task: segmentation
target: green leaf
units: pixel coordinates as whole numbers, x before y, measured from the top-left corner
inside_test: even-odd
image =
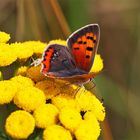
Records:
[[[43,129],[35,128],[34,133],[33,131],[33,135],[32,133],[28,138],[28,140],[42,140],[42,137]]]

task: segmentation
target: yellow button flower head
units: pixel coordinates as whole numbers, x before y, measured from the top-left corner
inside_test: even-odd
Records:
[[[16,76],[12,78],[11,79],[12,82],[16,84],[15,85],[19,88],[17,89],[20,90],[27,87],[32,87],[34,85],[33,81],[29,78],[19,75],[20,76]]]
[[[53,104],[59,109],[61,109],[65,107],[76,108],[74,109],[80,110],[78,105],[77,104],[76,100],[68,95],[64,95],[63,93],[63,95],[59,94],[59,95],[52,98],[52,104]]]
[[[8,40],[9,42],[10,36],[11,35],[4,32],[1,32],[0,30],[0,43],[6,43]]]
[[[27,77],[31,78],[33,81],[38,82],[44,80],[46,77],[40,72],[41,66],[37,66],[35,67],[30,67],[27,71],[26,76],[27,74]]]
[[[98,54],[96,54],[95,57],[93,65],[90,71],[91,72],[95,72],[96,73],[100,72],[103,68],[103,60],[102,60],[100,55]]]
[[[36,55],[40,54],[42,55],[42,54],[44,50],[47,45],[48,44],[38,41],[28,41],[24,42],[24,45],[29,46],[31,48],[32,48],[34,54],[38,54]]]
[[[45,96],[43,92],[37,88],[33,87],[27,87],[21,90],[16,94],[14,98],[14,102],[18,107],[30,112],[30,111],[34,111],[39,105],[45,104]]]
[[[16,72],[16,75],[19,75],[26,76],[26,72],[28,68],[27,66],[22,66],[18,68]]]
[[[16,85],[12,82],[8,80],[3,80],[5,81],[0,81],[0,104],[3,104],[11,102],[17,91],[17,89]]]
[[[81,111],[86,111],[84,112],[91,110],[89,111],[93,111],[95,115],[98,120],[103,121],[105,116],[105,110],[101,102],[97,99],[95,95],[94,95],[90,92],[86,90],[84,90],[86,91],[81,94],[81,92],[78,92],[76,96],[76,99],[77,103],[81,109]]]
[[[9,116],[6,120],[5,128],[8,135],[9,134],[12,138],[19,139],[26,139],[33,131],[35,127],[35,121],[31,114],[27,113],[29,112],[19,110],[17,111],[16,111],[10,114]]]
[[[35,119],[36,123],[36,126],[40,128],[45,128],[50,125],[55,124],[58,120],[58,112],[59,112],[58,110],[54,105],[50,104],[44,104],[42,105],[41,105],[35,110],[33,115]]]
[[[95,116],[94,112],[92,111],[87,111],[84,115],[84,117],[83,115],[84,120],[89,121],[92,123],[93,121],[93,123],[98,120],[97,119]]]
[[[78,86],[70,83],[63,80],[57,79],[54,80],[54,81],[59,88],[60,89],[60,93],[64,95],[67,95],[71,97],[73,96],[74,97],[76,89],[78,88]]]
[[[76,109],[68,107],[64,107],[66,108],[62,108],[59,114],[59,117],[60,121],[65,127],[73,132],[79,125],[82,120],[82,118],[80,114],[81,113],[76,110]]]
[[[100,129],[99,124],[95,117],[93,115],[94,121],[90,122],[90,121],[83,120],[81,124],[80,122],[80,124],[74,133],[76,137],[77,140],[97,140],[98,136],[99,138],[100,133]]]
[[[8,44],[6,44],[0,43],[0,66],[7,66],[11,64],[16,61],[17,57],[16,53],[14,52],[13,51],[10,45]]]
[[[33,55],[33,49],[29,46],[23,43],[18,42],[20,43],[15,42],[17,43],[13,43],[10,45],[12,48],[14,53],[15,51],[17,55],[17,58],[24,60],[25,60]]]
[[[59,40],[54,40],[50,41],[48,45],[52,44],[56,44],[54,43],[62,45],[67,46],[67,42],[65,40],[57,39]]]
[[[60,94],[60,89],[59,85],[55,83],[53,79],[49,79],[47,80],[41,81],[36,84],[36,87],[40,89],[45,93],[46,97],[46,99],[50,99],[55,96],[59,94]]]
[[[49,126],[44,130],[43,137],[44,140],[72,140],[72,136],[71,136],[70,132],[61,126],[57,125],[52,125],[50,126]]]
[[[43,90],[45,94],[47,99],[50,99],[56,96],[57,95],[61,94],[66,95],[70,95],[71,98],[73,96],[75,91],[77,88],[77,86],[73,85],[69,85],[71,84],[67,85],[67,84],[64,80],[62,83],[62,80],[50,79],[46,77],[47,78],[44,78],[48,80],[41,81],[36,84],[36,87],[42,90],[42,92]]]

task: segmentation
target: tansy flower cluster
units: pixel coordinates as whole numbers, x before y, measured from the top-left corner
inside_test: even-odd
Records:
[[[30,65],[31,57],[40,58],[43,51],[47,44],[37,41],[29,41],[21,43],[14,43],[10,44],[6,43],[10,38],[9,35],[3,32],[0,32],[0,67],[4,68],[9,65],[15,63],[17,64],[13,75],[10,79],[6,80],[2,79],[3,75],[4,74],[0,73],[0,106],[9,106],[14,107],[9,112],[4,121],[5,126],[5,131],[1,132],[0,130],[0,138],[2,134],[7,138],[18,139],[27,139],[33,136],[33,139],[54,140],[97,140],[100,134],[100,122],[104,120],[105,116],[105,109],[102,103],[98,100],[94,94],[87,90],[83,87],[79,88],[78,86],[68,83],[68,82],[56,79],[51,79],[46,77],[40,73],[41,65],[35,67]],[[90,71],[94,72],[98,72],[102,70],[103,66],[103,61],[98,53],[95,57],[94,64]],[[54,40],[49,43],[53,43],[66,44],[66,41],[60,40]],[[42,133],[37,133],[38,129]]]
[[[34,55],[39,56],[41,56],[42,53],[47,44],[39,41],[31,41],[21,42],[23,43],[19,42],[11,43],[12,44],[5,43],[10,39],[10,35],[3,32],[0,32],[0,67],[7,66],[11,64],[16,61],[25,61],[29,58]]]

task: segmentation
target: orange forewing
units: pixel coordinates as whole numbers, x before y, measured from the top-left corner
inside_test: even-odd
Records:
[[[97,36],[95,35],[91,32],[87,32],[86,34],[78,38],[76,42],[72,45],[72,53],[74,56],[76,63],[76,65],[80,68],[85,70],[88,71],[88,67],[93,64],[90,63],[92,63],[92,59],[94,59],[96,48]]]

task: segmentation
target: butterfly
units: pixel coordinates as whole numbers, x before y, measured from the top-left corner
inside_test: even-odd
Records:
[[[79,29],[70,35],[67,40],[67,46],[61,45],[56,43],[48,45],[44,52],[42,56],[41,63],[42,66],[41,71],[45,76],[52,78],[57,78],[68,81],[71,83],[82,83],[82,84],[89,81],[97,75],[97,73],[91,72],[90,71],[94,61],[95,55],[97,51],[100,35],[100,29],[98,24],[89,24]]]

